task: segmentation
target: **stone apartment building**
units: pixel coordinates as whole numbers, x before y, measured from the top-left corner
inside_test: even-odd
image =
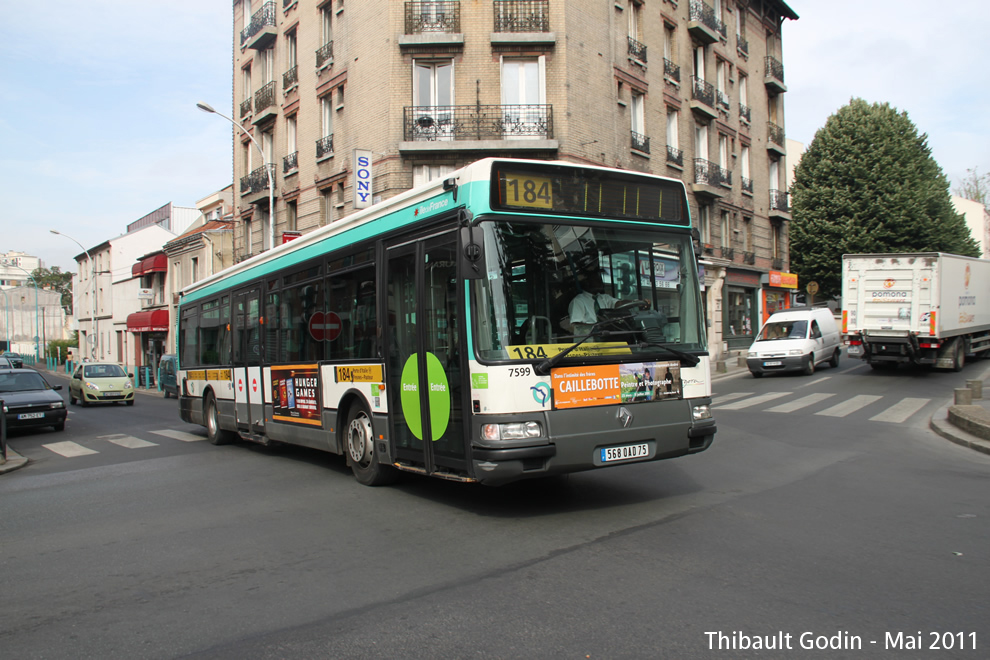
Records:
[[[234,251],[239,260],[354,212],[352,149],[368,149],[374,154],[374,200],[384,199],[486,156],[555,159],[641,171],[683,179],[688,188],[692,215],[700,231],[711,350],[717,359],[723,350],[747,346],[766,312],[789,303],[797,279],[787,272],[788,208],[784,110],[785,86],[781,44],[783,22],[799,17],[781,0],[489,0],[485,1],[287,0],[233,0],[233,116],[253,137],[234,129]],[[269,217],[269,170],[274,180],[274,224]]]

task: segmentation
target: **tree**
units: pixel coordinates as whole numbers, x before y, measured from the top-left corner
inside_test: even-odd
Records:
[[[837,111],[816,134],[797,167],[791,192],[793,219],[790,232],[791,266],[802,282],[817,281],[823,299],[838,296],[841,290],[841,256],[846,253],[875,253],[935,251],[978,257],[979,249],[966,226],[964,216],[956,213],[951,202],[948,180],[931,155],[926,136],[920,134],[905,112],[899,112],[888,104],[869,104],[861,99],[854,99]]]
[[[73,305],[72,290],[72,280],[73,274],[68,272],[62,272],[58,266],[54,266],[50,269],[46,268],[39,268],[32,272],[32,276],[41,288],[49,288],[58,292],[61,294],[61,305],[65,308],[71,310]]]
[[[978,172],[978,168],[967,169],[967,175],[953,191],[955,195],[983,204],[988,213],[990,211],[990,173],[986,173],[981,176]]]

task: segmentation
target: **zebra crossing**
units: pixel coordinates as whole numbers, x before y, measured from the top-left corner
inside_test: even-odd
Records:
[[[66,458],[72,458],[101,453],[99,448],[102,443],[107,443],[127,449],[138,449],[159,446],[161,443],[126,434],[111,434],[97,437],[82,444],[72,441],[63,441],[40,445],[45,449]],[[148,432],[153,435],[183,442],[197,442],[206,440],[205,436],[172,429],[164,429]]]
[[[867,419],[874,422],[897,423],[906,422],[931,402],[930,398],[903,397],[898,399],[879,395],[854,395],[837,402],[838,393],[818,393],[801,396],[791,390],[787,392],[767,392],[759,394],[752,392],[736,392],[713,396],[712,408],[716,411],[736,411],[743,410],[782,414],[793,413],[799,411],[813,412],[817,416],[844,418],[861,411],[874,414]],[[796,397],[787,401],[786,397]],[[820,406],[828,406],[817,410]]]

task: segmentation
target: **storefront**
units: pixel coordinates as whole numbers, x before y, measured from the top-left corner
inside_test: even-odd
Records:
[[[754,337],[760,326],[759,306],[760,274],[755,272],[727,269],[726,280],[722,293],[723,305],[723,339],[729,350],[746,349],[752,344]]]
[[[794,303],[794,299],[798,286],[798,276],[792,273],[775,271],[771,271],[761,276],[762,311],[763,309],[762,322],[765,323],[771,314],[784,309],[789,309]]]
[[[137,372],[139,386],[150,386],[154,384],[155,372],[161,356],[165,352],[164,348],[169,326],[169,314],[167,309],[155,309],[130,314],[127,318],[127,330],[136,336],[134,362]]]

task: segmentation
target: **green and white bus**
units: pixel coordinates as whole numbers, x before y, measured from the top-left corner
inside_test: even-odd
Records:
[[[218,444],[237,437],[263,443],[290,443],[344,455],[359,483],[380,486],[404,471],[459,481],[498,485],[518,480],[686,455],[708,449],[717,430],[710,411],[711,383],[699,273],[684,185],[679,180],[572,163],[488,158],[468,165],[441,181],[415,188],[242,262],[182,290],[178,311],[179,395],[182,420],[206,426],[209,439]],[[603,290],[589,325],[570,321],[575,296],[592,293],[595,279]]]

